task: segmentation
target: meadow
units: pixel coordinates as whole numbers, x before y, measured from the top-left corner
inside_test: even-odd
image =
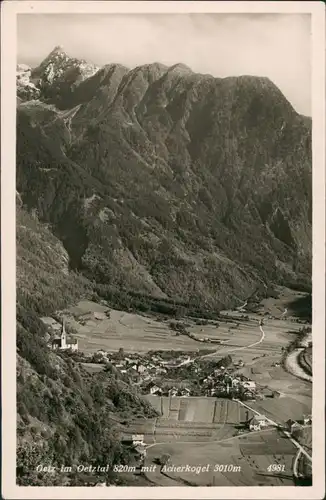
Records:
[[[90,301],[85,300],[80,302],[75,306],[69,307],[63,312],[67,317],[67,322],[78,338],[80,350],[86,353],[91,353],[101,349],[109,351],[118,351],[121,347],[127,352],[133,352],[144,353],[155,350],[197,351],[203,347],[217,350],[211,357],[221,356],[229,352],[236,359],[244,359],[249,362],[256,356],[271,355],[280,357],[282,346],[286,346],[293,336],[286,331],[291,328],[295,331],[298,327],[289,322],[276,320],[268,322],[268,335],[260,342],[262,334],[259,328],[260,316],[251,314],[249,321],[239,320],[225,316],[218,326],[213,324],[197,325],[196,320],[187,318],[186,322],[190,326],[186,329],[197,338],[203,338],[222,341],[221,345],[207,342],[200,342],[185,335],[180,335],[170,327],[170,319],[157,319],[152,315],[144,315],[116,310],[110,310],[110,317],[106,317],[107,306]]]
[[[254,433],[250,433],[245,435],[232,437],[225,436],[218,442],[197,442],[189,443],[179,442],[154,444],[148,449],[147,464],[152,463],[156,457],[166,453],[171,454],[171,464],[178,466],[186,465],[195,466],[209,466],[209,470],[198,473],[184,471],[180,472],[173,471],[163,476],[158,469],[147,474],[148,478],[157,485],[183,485],[189,483],[199,486],[246,486],[259,485],[263,486],[284,485],[293,485],[292,470],[292,465],[296,449],[294,445],[287,439],[280,436],[275,429]],[[272,464],[280,465],[283,472],[276,472],[268,471],[268,467]],[[232,465],[234,469],[221,472],[216,465]]]

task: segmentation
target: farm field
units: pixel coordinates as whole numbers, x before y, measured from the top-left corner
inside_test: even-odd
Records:
[[[289,419],[298,420],[302,419],[304,414],[311,413],[311,406],[307,403],[301,402],[297,400],[290,397],[282,397],[280,398],[267,399],[263,400],[254,402],[250,402],[250,406],[254,409],[267,416],[268,417],[281,423],[285,423]]]
[[[249,411],[234,401],[224,399],[192,397],[187,398],[175,397],[171,398],[165,397],[146,396],[146,399],[154,402],[153,406],[159,411],[163,411],[162,415],[156,419],[136,422],[132,422],[126,430],[128,434],[139,433],[144,434],[144,439],[147,444],[157,443],[180,442],[203,442],[213,440],[215,441],[232,437],[238,433],[237,429],[240,423],[244,423],[247,418],[253,417],[253,412]]]
[[[151,350],[176,350],[197,351],[203,348],[216,349],[218,357],[229,352],[236,357],[249,361],[257,355],[272,354],[278,356],[281,352],[281,347],[286,345],[291,339],[291,335],[287,334],[287,329],[297,329],[298,325],[284,321],[271,320],[268,324],[268,336],[262,343],[247,349],[248,345],[258,342],[262,336],[258,326],[260,317],[256,315],[250,315],[250,321],[228,322],[226,317],[220,322],[219,327],[212,325],[199,326],[187,318],[187,322],[191,324],[189,331],[196,334],[197,338],[204,337],[218,339],[226,343],[221,345],[198,342],[185,335],[178,335],[169,328],[169,321],[158,321],[152,317],[115,310],[111,310],[110,318],[105,317],[106,306],[90,301],[83,300],[75,306],[69,307],[64,312],[68,317],[67,322],[76,332],[81,352],[91,353],[101,349],[109,351],[118,351],[121,347],[127,352],[145,353]]]
[[[147,464],[152,463],[155,458],[166,452],[171,455],[170,465],[178,466],[187,465],[191,467],[205,466],[209,465],[209,470],[200,471],[197,473],[193,471],[175,471],[167,472],[169,485],[180,485],[189,483],[199,486],[246,486],[259,485],[263,486],[282,485],[293,485],[292,472],[292,465],[296,451],[295,446],[287,439],[280,436],[276,430],[268,430],[257,433],[252,433],[238,437],[226,438],[222,442],[194,443],[190,444],[184,443],[178,443],[156,444],[148,449]],[[148,478],[158,485],[166,485],[166,476],[160,473],[159,467],[155,472],[147,473]],[[272,464],[278,464],[284,467],[283,472],[276,472],[268,471],[268,466]],[[214,470],[216,465],[233,465],[235,470],[225,471]]]
[[[150,421],[146,420],[132,422],[128,427],[123,430],[123,435],[130,435],[139,433],[144,435],[144,442],[148,445],[155,443],[184,442],[195,442],[216,441],[234,436],[237,432],[233,425],[225,425],[213,423],[178,421],[170,418],[171,419],[154,419]]]
[[[169,329],[169,325],[141,315],[128,313],[116,310],[111,310],[111,317],[107,318],[97,319],[90,314],[95,313],[104,313],[108,308],[92,301],[81,301],[76,306],[68,308],[65,312],[70,315],[74,315],[74,319],[70,318],[68,322],[76,331],[76,336],[79,342],[80,350],[87,353],[95,352],[100,349],[111,351],[118,351],[121,347],[127,352],[133,352],[144,353],[150,350],[168,350],[172,348],[175,350],[181,350],[194,351],[198,350],[200,344],[186,336],[176,336],[175,332]],[[77,319],[86,315],[82,325]]]
[[[157,411],[161,413],[159,420],[168,419],[174,419],[179,421],[185,421],[194,423],[199,422],[236,425],[245,421],[247,410],[236,402],[228,399],[224,399],[209,397],[164,397],[147,395],[145,397]]]
[[[283,366],[274,367],[273,364],[281,361],[281,356],[277,359],[270,355],[265,357],[259,358],[254,362],[248,363],[244,367],[237,371],[256,381],[256,383],[262,386],[266,385],[271,389],[281,392],[284,396],[288,396],[294,399],[302,400],[303,398],[311,407],[312,390],[310,382],[299,379],[284,369]],[[265,332],[268,332],[267,327]]]

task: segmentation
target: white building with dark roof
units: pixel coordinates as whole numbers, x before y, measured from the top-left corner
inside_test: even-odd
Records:
[[[263,427],[265,427],[269,425],[269,422],[265,415],[255,415],[248,421],[249,427],[249,428],[251,431],[255,431],[259,430]]]
[[[70,335],[67,335],[65,328],[65,322],[63,319],[62,325],[61,336],[53,340],[52,344],[52,348],[55,350],[62,349],[60,350],[67,349],[78,350],[78,340],[74,337]]]

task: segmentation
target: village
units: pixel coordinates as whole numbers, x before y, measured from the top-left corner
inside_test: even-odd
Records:
[[[170,351],[150,351],[145,354],[134,353],[128,354],[121,348],[116,352],[110,352],[103,350],[99,350],[93,354],[86,355],[78,351],[78,340],[73,336],[67,334],[64,319],[60,329],[60,336],[54,338],[49,345],[55,350],[64,350],[76,354],[87,370],[87,364],[94,365],[110,365],[119,371],[122,376],[137,385],[139,392],[145,395],[180,397],[201,396],[226,398],[252,401],[253,400],[280,396],[279,391],[272,391],[266,387],[258,386],[256,382],[238,372],[245,365],[241,359],[234,363],[230,355],[218,360],[210,360],[204,357],[211,351],[205,350],[194,352]]]
[[[194,353],[173,353],[172,359],[167,358],[169,353],[165,352],[146,353],[146,355],[134,354],[125,354],[122,348],[118,352],[111,353],[102,350],[83,358],[83,365],[87,370],[87,364],[110,365],[117,369],[123,378],[133,381],[142,395],[181,397],[199,396],[227,398],[236,398],[243,401],[279,397],[281,392],[271,390],[265,386],[261,386],[238,371],[244,366],[244,361],[233,362],[230,355],[218,360],[203,359]]]

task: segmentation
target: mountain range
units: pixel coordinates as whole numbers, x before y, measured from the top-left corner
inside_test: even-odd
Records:
[[[109,64],[101,68],[67,56],[61,47],[56,47],[36,69],[25,69],[25,79],[18,72],[17,147],[17,189],[27,210],[36,210],[38,216],[62,242],[68,254],[70,268],[77,270],[96,282],[139,291],[146,294],[189,301],[194,299],[213,307],[231,306],[246,298],[259,284],[273,283],[309,287],[311,275],[311,119],[297,113],[278,88],[268,78],[247,76],[220,79],[195,73],[182,63],[169,67],[156,63],[130,69],[118,64]]]

